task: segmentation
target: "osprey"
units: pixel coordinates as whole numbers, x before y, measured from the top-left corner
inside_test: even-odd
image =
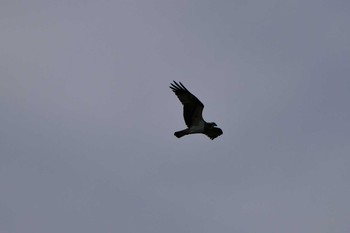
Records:
[[[220,128],[216,127],[216,123],[212,122],[205,122],[202,116],[202,112],[204,107],[203,103],[185,88],[185,87],[181,82],[177,83],[174,80],[170,87],[175,94],[183,105],[183,116],[186,124],[188,128],[180,131],[175,132],[174,134],[178,139],[186,135],[191,134],[202,133],[208,136],[212,140],[217,137],[223,134],[223,132]]]

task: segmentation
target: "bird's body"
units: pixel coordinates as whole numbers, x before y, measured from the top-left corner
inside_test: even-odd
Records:
[[[187,90],[181,82],[178,83],[174,81],[170,87],[177,96],[183,105],[183,114],[185,122],[188,128],[180,131],[175,132],[174,135],[179,138],[189,134],[193,134],[200,133],[207,135],[212,140],[217,137],[223,134],[222,130],[217,127],[216,123],[212,122],[209,123],[204,120],[202,116],[202,112],[204,107],[203,103],[200,100]]]

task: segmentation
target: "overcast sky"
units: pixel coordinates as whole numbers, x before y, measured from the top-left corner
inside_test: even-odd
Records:
[[[0,233],[180,233],[341,233],[350,232],[350,25],[350,2],[343,0],[192,0],[150,0],[96,1],[1,0],[0,8]],[[172,80],[180,81],[205,104],[204,119],[216,122],[225,134],[212,141],[204,135],[192,135],[177,139],[172,133],[185,128],[181,104],[168,87]]]

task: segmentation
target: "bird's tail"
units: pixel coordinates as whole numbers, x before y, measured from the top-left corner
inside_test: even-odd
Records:
[[[188,134],[188,130],[186,129],[184,130],[178,131],[173,134],[178,138],[180,138]]]

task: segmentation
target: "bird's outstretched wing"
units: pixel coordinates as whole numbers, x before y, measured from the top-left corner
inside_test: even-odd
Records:
[[[206,135],[212,140],[217,137],[223,134],[223,132],[220,128],[216,127],[215,127],[205,130],[204,134]]]
[[[188,127],[192,126],[194,124],[199,124],[199,122],[203,121],[202,113],[204,106],[202,102],[185,88],[185,87],[180,81],[178,84],[175,80],[173,84],[172,82],[170,87],[179,99],[183,105],[184,106],[183,110],[183,114],[185,122]]]

